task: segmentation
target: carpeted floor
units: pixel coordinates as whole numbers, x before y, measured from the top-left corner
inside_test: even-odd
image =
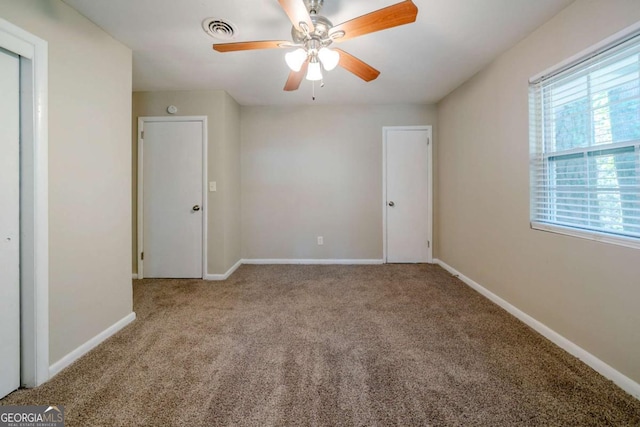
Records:
[[[435,265],[382,265],[378,266],[242,266],[226,282],[204,282],[200,280],[135,280],[133,305],[139,319],[41,387],[12,393],[1,404],[64,404],[68,426],[266,426],[270,425],[359,426],[391,425],[408,426],[569,426],[640,425],[639,402]]]

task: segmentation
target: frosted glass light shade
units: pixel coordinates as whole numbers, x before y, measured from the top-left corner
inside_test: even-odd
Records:
[[[323,76],[322,75],[320,63],[316,60],[315,62],[310,62],[308,68],[306,79],[312,81],[317,81],[322,80]]]
[[[292,71],[296,72],[300,71],[301,68],[305,61],[307,57],[307,53],[304,49],[300,48],[285,54],[285,60],[287,64]]]
[[[340,58],[339,52],[328,48],[323,47],[318,51],[318,56],[323,65],[326,71],[330,71],[334,69],[338,65]]]

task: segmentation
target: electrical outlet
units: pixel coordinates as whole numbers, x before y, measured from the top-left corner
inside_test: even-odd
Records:
[[[323,245],[323,236],[318,236],[317,239],[317,244],[319,245]]]

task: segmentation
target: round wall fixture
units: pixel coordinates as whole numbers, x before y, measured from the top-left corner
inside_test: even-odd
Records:
[[[175,105],[171,105],[167,107],[167,112],[170,114],[176,114],[178,110],[176,106]]]
[[[235,38],[237,31],[235,25],[227,21],[217,18],[207,18],[202,22],[202,26],[205,32],[212,37],[217,39],[224,40],[230,40]]]

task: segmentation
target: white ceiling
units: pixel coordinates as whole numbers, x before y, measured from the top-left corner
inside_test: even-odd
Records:
[[[133,50],[133,86],[135,91],[224,89],[242,105],[311,104],[311,83],[305,80],[297,92],[286,92],[282,90],[288,74],[283,49],[222,53],[212,51],[211,44],[219,42],[202,31],[201,22],[208,17],[220,18],[234,23],[238,30],[235,41],[270,40],[290,40],[291,26],[286,15],[275,0],[63,0]],[[325,74],[325,87],[321,89],[316,84],[317,104],[346,104],[433,103],[438,101],[486,65],[499,54],[518,42],[574,0],[413,0],[419,9],[417,22],[342,42],[339,47],[382,71],[377,80],[366,83],[340,67]],[[396,3],[401,0],[326,0],[321,13],[336,25],[356,17]]]

